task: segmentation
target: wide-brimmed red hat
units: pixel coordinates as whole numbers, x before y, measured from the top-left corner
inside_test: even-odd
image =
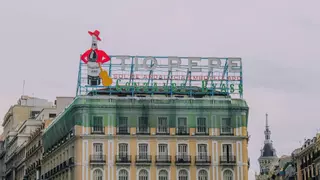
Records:
[[[100,32],[97,30],[93,31],[95,32],[88,31],[88,33],[92,36],[93,35],[97,37],[97,40],[101,41],[100,37],[99,36]]]

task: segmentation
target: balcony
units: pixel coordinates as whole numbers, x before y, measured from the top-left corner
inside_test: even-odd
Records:
[[[157,133],[156,131],[157,135],[170,135],[170,130],[168,126],[158,126],[157,129]]]
[[[209,128],[205,127],[197,127],[196,129],[196,133],[194,134],[199,135],[209,135]]]
[[[189,155],[179,155],[175,156],[175,161],[176,165],[190,165],[191,163],[191,156]]]
[[[116,164],[129,165],[131,164],[131,155],[117,155],[116,158]]]
[[[169,155],[157,155],[156,158],[156,164],[159,165],[170,165],[171,163],[171,156]]]
[[[106,155],[94,154],[95,155],[90,155],[90,163],[105,163],[106,161]]]
[[[211,164],[211,156],[201,155],[199,156],[195,156],[195,163],[196,165],[200,165],[207,166]]]
[[[74,157],[70,157],[69,160],[69,164],[68,162],[69,166],[70,166],[75,164],[74,159]]]
[[[220,156],[220,164],[223,165],[235,165],[236,163],[236,156],[232,155],[222,155],[224,156]]]
[[[104,127],[102,126],[93,126],[91,132],[91,134],[105,134]]]
[[[152,156],[150,155],[136,155],[136,165],[141,165],[141,164],[145,165],[147,164],[151,164],[152,160]]]
[[[233,128],[229,127],[221,127],[220,130],[220,135],[223,136],[233,136],[234,134]]]
[[[117,135],[130,135],[129,127],[125,126],[126,127],[117,127],[117,133],[116,131]]]
[[[176,135],[189,135],[189,128],[184,126],[179,126],[181,127],[176,128]]]
[[[145,135],[149,135],[150,134],[149,127],[142,126],[138,126],[137,129],[137,130],[136,134]]]

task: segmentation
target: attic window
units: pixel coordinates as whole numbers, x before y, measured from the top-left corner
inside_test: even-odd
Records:
[[[56,116],[56,114],[54,113],[49,113],[49,118],[55,118]]]
[[[30,117],[33,118],[34,118],[41,112],[39,111],[31,111]]]

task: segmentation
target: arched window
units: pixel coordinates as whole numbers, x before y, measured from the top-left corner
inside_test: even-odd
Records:
[[[95,171],[94,169],[93,176],[93,180],[103,180],[103,172],[101,170],[97,169]]]
[[[181,170],[180,169],[179,174],[178,180],[188,180],[188,172],[185,170]]]
[[[206,170],[200,170],[198,174],[198,180],[208,180],[208,174]]]
[[[148,180],[148,172],[147,171],[143,169],[143,171],[142,169],[139,173],[139,180]]]
[[[233,180],[233,175],[232,171],[228,170],[225,170],[223,174],[223,176],[224,178],[222,179],[227,180]]]
[[[158,180],[168,180],[169,179],[168,176],[168,172],[165,170],[160,170],[159,172],[159,176]]]
[[[119,171],[119,173],[118,178],[119,176],[118,180],[129,180],[128,175],[128,171],[123,169]]]

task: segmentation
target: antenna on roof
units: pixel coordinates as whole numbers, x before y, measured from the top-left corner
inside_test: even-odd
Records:
[[[22,92],[22,96],[24,96],[25,83],[25,80],[23,80],[23,87]]]

